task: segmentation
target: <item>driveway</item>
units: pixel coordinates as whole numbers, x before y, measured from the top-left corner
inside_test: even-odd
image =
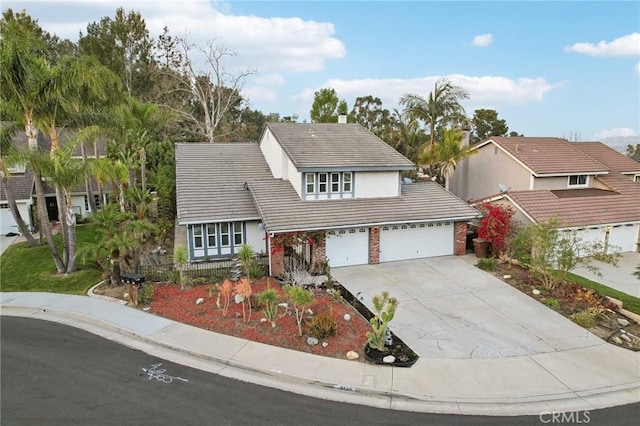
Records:
[[[601,278],[584,268],[580,268],[573,271],[576,274],[584,277],[593,281],[601,283],[607,286],[623,292],[630,295],[640,298],[640,281],[631,274],[637,266],[640,266],[640,253],[636,252],[624,252],[618,262],[617,267],[600,262],[594,261],[594,263],[600,268]]]
[[[607,345],[604,341],[562,316],[498,279],[474,266],[471,261],[455,256],[442,257],[337,268],[331,270],[333,277],[372,310],[371,298],[385,289],[400,302],[395,317],[391,323],[391,329],[421,357],[455,359],[508,357],[552,352],[597,345]]]

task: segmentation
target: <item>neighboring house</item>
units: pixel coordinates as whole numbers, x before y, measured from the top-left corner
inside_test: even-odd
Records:
[[[306,243],[303,236],[293,248],[313,263],[327,262],[333,267],[465,253],[467,222],[479,215],[476,210],[435,183],[405,183],[401,175],[415,167],[410,161],[360,125],[343,123],[329,124],[268,123],[258,143],[176,144],[176,181],[178,221],[192,261],[232,256],[244,242],[253,246],[256,252],[270,255],[271,274],[277,275],[282,272],[284,252],[278,243],[284,235],[315,235],[315,244]]]
[[[33,174],[22,164],[9,169],[8,183],[14,191],[18,208],[22,218],[29,227],[37,223],[36,200]],[[7,203],[3,182],[0,187],[0,234],[19,231]],[[72,191],[72,207],[75,213],[84,218],[90,213],[85,185],[81,184]],[[59,221],[55,190],[44,183],[45,197],[48,215],[51,221]],[[87,147],[86,158],[95,158],[96,154],[100,156],[105,156],[105,142],[101,141],[94,147]],[[39,132],[37,137],[38,147],[45,152],[51,151],[51,139]],[[12,137],[13,147],[26,149],[27,141],[24,133],[18,133]],[[102,205],[98,186],[95,181],[91,181],[93,194],[98,206]],[[107,201],[111,188],[103,188],[102,199],[103,203]],[[69,134],[68,130],[60,129],[59,134],[61,142],[65,140]],[[80,147],[75,147],[74,158],[82,158]]]
[[[564,228],[579,230],[584,240],[606,242],[624,252],[637,251],[640,240],[640,164],[600,142],[571,142],[558,138],[518,137],[493,137],[475,146],[476,154],[471,156],[457,169],[452,178],[452,191],[462,198],[476,203],[491,200],[510,204],[516,211],[516,218],[526,224],[553,218],[559,219]]]

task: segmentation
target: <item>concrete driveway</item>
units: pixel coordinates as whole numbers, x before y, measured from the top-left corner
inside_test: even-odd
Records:
[[[640,297],[640,281],[632,275],[636,267],[640,265],[640,253],[636,252],[624,252],[618,262],[617,267],[600,262],[594,261],[596,265],[600,268],[601,277],[599,277],[588,270],[584,268],[579,268],[572,272],[576,274],[584,277],[593,281],[598,282],[615,289],[636,297]]]
[[[455,256],[433,258],[336,268],[331,269],[333,277],[371,309],[371,300],[374,295],[386,290],[400,301],[395,317],[391,323],[391,329],[421,357],[454,359],[473,358],[495,358],[537,354],[607,344],[596,336],[562,316],[498,279],[476,267],[464,258]]]

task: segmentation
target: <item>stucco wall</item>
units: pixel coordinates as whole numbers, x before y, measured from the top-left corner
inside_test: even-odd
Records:
[[[283,178],[283,169],[282,165],[283,161],[283,151],[273,135],[267,128],[260,142],[260,148],[267,162],[274,177],[279,179]]]
[[[264,229],[261,222],[257,221],[247,221],[245,224],[245,239],[246,243],[252,246],[256,254],[260,253],[265,254],[267,253],[266,236]]]
[[[568,176],[562,176],[558,177],[537,177],[534,182],[534,189],[539,190],[555,190],[570,189],[568,185],[569,180]],[[577,186],[572,188],[577,188],[592,187],[593,176],[587,176],[587,186]]]
[[[400,186],[400,173],[396,171],[391,171],[387,172],[356,172],[354,176],[354,191],[355,198],[390,197],[399,196]]]
[[[531,173],[503,151],[490,143],[477,150],[477,154],[472,155],[468,160],[468,175],[466,200],[478,199],[499,193],[499,184],[507,185],[512,190],[530,190]],[[465,194],[455,194],[464,199]]]

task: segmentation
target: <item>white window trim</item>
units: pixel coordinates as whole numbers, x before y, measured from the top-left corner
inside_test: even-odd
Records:
[[[573,176],[568,176],[567,185],[568,188],[577,188],[588,187],[589,181],[589,176],[587,175],[571,175]],[[582,176],[586,177],[585,178],[585,183],[583,184],[579,183],[573,184],[571,184],[571,178],[575,177],[577,179]]]
[[[316,190],[316,182],[315,173],[305,173],[305,191],[307,195],[311,194],[315,194]],[[311,184],[312,188],[312,191],[309,191],[309,187]]]
[[[323,173],[318,173],[318,194],[327,194],[329,191],[329,173],[325,172],[321,172]],[[324,176],[325,178],[325,182],[322,182],[321,178]],[[324,191],[322,190],[322,186],[324,183],[325,187]]]
[[[353,187],[353,172],[343,172],[341,177],[342,183],[342,193],[352,193]],[[349,179],[348,181],[344,178],[347,173],[349,175]],[[349,189],[347,191],[346,187],[347,183],[349,185]]]

